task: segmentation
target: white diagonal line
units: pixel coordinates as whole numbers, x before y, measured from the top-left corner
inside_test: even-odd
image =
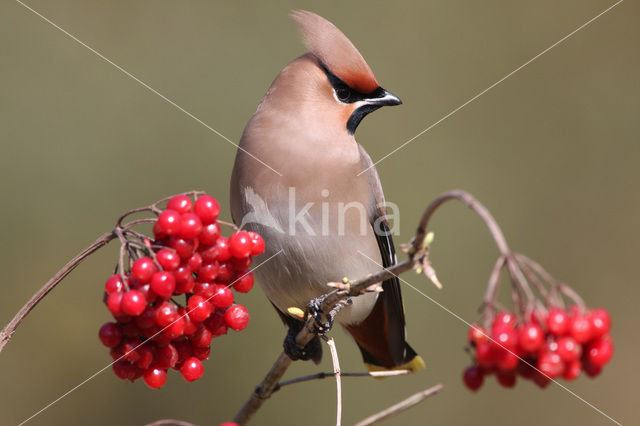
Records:
[[[102,59],[110,64],[129,77],[185,114],[223,139],[248,155],[280,176],[284,176],[282,174],[255,156],[244,149],[227,137],[203,121],[199,118],[158,91],[108,58],[98,51],[85,43],[72,34],[67,31],[20,0],[14,0],[18,3],[51,25],[78,43],[83,46]]]
[[[506,75],[453,110],[405,142],[401,145],[378,160],[367,168],[358,173],[358,176],[370,169],[398,151],[402,149],[419,137],[430,130],[474,101],[507,79],[528,65],[590,24],[623,2],[625,0],[618,0],[618,1],[565,36],[542,51],[535,56],[518,67]]]
[[[22,421],[18,426],[22,426],[23,425],[55,404],[85,384],[110,367],[115,363],[144,344],[149,340],[156,336],[169,327],[174,323],[188,314],[196,308],[194,308],[178,318],[135,347],[93,374],[80,383],[69,390],[53,401],[48,404],[28,418]],[[250,271],[247,272],[243,275],[237,278],[225,287],[229,288],[236,282],[245,276],[250,272],[253,272],[284,251],[282,249],[262,262]],[[206,299],[206,302],[217,295],[217,293]]]
[[[622,426],[622,424],[614,419],[598,408],[559,382],[545,374],[536,367],[507,348],[490,336],[482,332],[483,335],[506,351],[517,357],[521,361],[572,395],[617,425]],[[426,294],[412,285],[402,278],[392,272],[392,274],[401,281],[448,313],[468,326],[472,328],[472,324],[467,321]],[[358,253],[371,261],[379,267],[390,272],[389,270],[375,260],[358,250]]]

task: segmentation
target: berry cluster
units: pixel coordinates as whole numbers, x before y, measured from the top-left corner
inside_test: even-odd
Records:
[[[100,341],[108,348],[114,361],[113,369],[117,377],[134,381],[142,376],[148,387],[159,388],[165,384],[169,367],[180,371],[184,379],[190,382],[200,378],[203,373],[202,360],[208,360],[212,338],[228,333],[226,329],[243,330],[249,322],[249,313],[245,307],[235,303],[231,287],[240,293],[246,293],[253,287],[254,279],[249,269],[253,256],[263,253],[265,248],[264,241],[257,233],[240,231],[235,232],[228,238],[222,236],[218,216],[221,210],[216,199],[205,194],[196,198],[195,203],[188,195],[177,195],[169,199],[165,210],[157,212],[158,218],[153,227],[154,242],[136,232],[128,230],[122,235],[121,257],[117,273],[106,280],[104,302],[116,321],[104,323],[99,332]]]
[[[590,377],[596,377],[612,357],[614,348],[609,333],[611,322],[608,311],[601,308],[588,312],[574,304],[569,310],[553,307],[544,312],[538,311],[530,316],[530,321],[518,321],[515,314],[511,312],[500,312],[490,322],[490,329],[473,324],[469,330],[468,339],[471,346],[475,351],[474,364],[465,370],[463,380],[467,388],[475,392],[482,386],[485,376],[494,374],[500,385],[509,388],[515,386],[517,374],[526,379],[530,379],[543,388],[553,379],[562,377],[567,380],[575,380],[583,370]]]

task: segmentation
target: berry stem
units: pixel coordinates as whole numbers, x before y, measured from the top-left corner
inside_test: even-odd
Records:
[[[78,254],[61,269],[35,293],[4,328],[0,333],[0,352],[4,349],[5,345],[9,342],[16,329],[24,319],[37,304],[61,281],[81,263],[85,259],[90,255],[107,244],[118,236],[112,231],[102,235],[86,248]]]

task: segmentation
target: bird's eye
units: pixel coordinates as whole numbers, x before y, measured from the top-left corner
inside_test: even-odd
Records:
[[[344,101],[348,100],[351,94],[349,89],[348,88],[340,87],[335,90],[337,96],[339,100],[344,102]]]

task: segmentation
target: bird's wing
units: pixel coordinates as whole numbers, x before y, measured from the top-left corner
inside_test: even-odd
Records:
[[[415,354],[406,343],[405,339],[406,335],[404,311],[399,279],[395,277],[382,282],[383,291],[381,298],[384,304],[388,330],[389,348],[396,365],[404,363]],[[371,222],[375,233],[383,264],[385,268],[395,265],[397,261],[395,249],[386,215],[385,201],[380,179],[370,157],[363,147],[359,145],[362,162],[367,171],[375,204],[375,208]],[[407,347],[413,354],[407,353]]]

